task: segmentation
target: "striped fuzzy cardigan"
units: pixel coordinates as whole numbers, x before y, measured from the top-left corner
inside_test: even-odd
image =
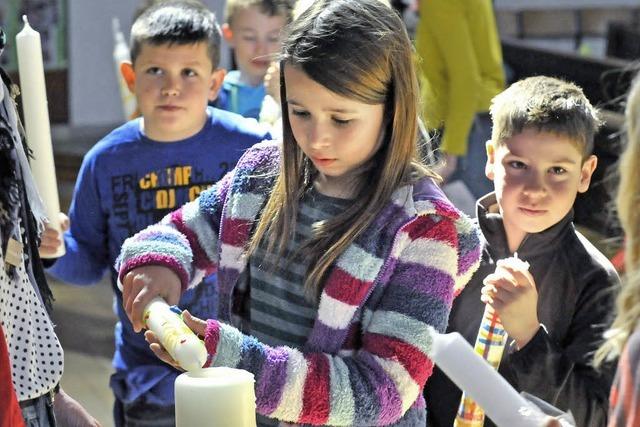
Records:
[[[396,190],[391,201],[363,234],[340,256],[328,275],[320,300],[317,318],[304,348],[270,347],[230,326],[232,293],[239,276],[248,264],[244,251],[259,213],[265,203],[279,166],[279,146],[273,143],[261,143],[248,150],[231,173],[197,199],[169,215],[159,224],[147,228],[124,243],[119,261],[120,278],[134,267],[151,264],[167,266],[177,273],[185,287],[197,284],[203,275],[217,269],[220,298],[220,321],[209,320],[205,341],[213,365],[246,369],[256,376],[257,411],[266,416],[289,422],[318,425],[425,425],[425,402],[421,391],[434,366],[428,357],[433,329],[444,333],[453,298],[464,286],[478,266],[481,249],[477,230],[470,220],[453,207],[430,178]]]

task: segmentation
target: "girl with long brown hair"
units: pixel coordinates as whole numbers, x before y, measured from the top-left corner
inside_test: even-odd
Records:
[[[283,115],[283,142],[257,144],[244,155],[233,172],[192,202],[124,243],[119,264],[125,307],[137,331],[143,327],[142,308],[156,294],[174,304],[181,292],[203,274],[217,269],[220,298],[220,319],[204,322],[185,314],[187,324],[205,339],[211,365],[243,368],[255,374],[259,425],[275,425],[278,421],[319,425],[424,425],[426,412],[422,389],[434,366],[427,356],[433,330],[444,331],[454,294],[463,287],[478,265],[480,250],[477,229],[445,197],[434,181],[434,174],[417,159],[418,91],[411,43],[401,20],[385,2],[378,0],[323,0],[314,2],[290,27],[281,52],[281,99]],[[164,360],[172,362],[150,332],[146,332],[153,349]]]

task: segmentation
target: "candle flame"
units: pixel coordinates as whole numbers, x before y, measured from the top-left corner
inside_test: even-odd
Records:
[[[29,24],[28,19],[26,14],[22,16],[22,19],[25,25],[28,26],[29,26]]]

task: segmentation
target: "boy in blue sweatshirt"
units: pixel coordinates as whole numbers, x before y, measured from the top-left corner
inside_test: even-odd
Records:
[[[95,284],[109,269],[116,298],[114,306],[119,318],[115,333],[114,373],[109,381],[115,396],[114,417],[116,426],[154,425],[165,426],[174,425],[174,381],[179,372],[157,359],[150,350],[142,334],[134,332],[122,306],[122,296],[116,285],[117,274],[112,268],[124,239],[160,219],[167,213],[187,202],[194,200],[200,192],[218,180],[233,167],[246,148],[270,136],[253,121],[206,105],[215,98],[224,78],[224,71],[219,69],[220,31],[212,12],[196,2],[170,1],[152,6],[136,19],[131,31],[131,63],[123,63],[121,69],[131,91],[135,93],[142,117],[129,122],[111,132],[92,148],[84,158],[75,188],[69,215],[71,227],[64,235],[67,252],[47,271],[58,279],[78,285]],[[204,318],[215,316],[217,304],[214,287],[200,285],[182,297],[179,305]]]

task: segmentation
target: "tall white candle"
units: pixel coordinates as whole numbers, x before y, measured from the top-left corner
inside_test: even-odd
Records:
[[[446,334],[433,334],[433,346],[429,355],[438,367],[463,391],[483,408],[487,416],[499,427],[509,427],[513,426],[526,427],[539,427],[543,425],[543,414],[526,401],[515,389],[480,356],[476,354],[470,345],[458,332]]]
[[[256,409],[253,374],[243,370],[223,367],[203,369],[184,373],[178,376],[175,382],[175,405],[176,427],[256,427],[255,413]]]
[[[61,232],[58,216],[60,210],[50,129],[49,116],[46,95],[40,35],[29,24],[26,16],[23,16],[24,28],[16,36],[16,42],[22,104],[24,115],[27,141],[34,154],[34,158],[31,163],[32,174],[44,203],[49,221],[49,226]],[[65,251],[64,244],[59,249],[52,257],[58,257],[64,255]]]

